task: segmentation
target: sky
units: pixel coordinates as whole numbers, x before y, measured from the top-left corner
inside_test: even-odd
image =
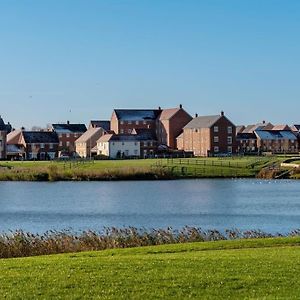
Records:
[[[249,124],[264,120],[282,124],[300,123],[299,109],[300,105],[300,1],[270,0],[124,0],[42,0],[0,0],[0,114],[16,128],[22,127],[43,126],[49,123],[70,121],[87,123],[92,119],[109,119],[114,108],[138,108],[177,107],[180,103],[190,114],[209,115],[219,114],[221,110],[236,124]]]

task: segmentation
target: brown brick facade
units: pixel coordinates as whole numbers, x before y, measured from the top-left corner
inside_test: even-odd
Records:
[[[223,115],[219,117],[213,116],[216,120],[212,125],[208,127],[198,126],[188,126],[184,128],[183,134],[179,137],[178,142],[179,148],[180,150],[191,151],[193,152],[195,156],[214,156],[226,154],[232,154],[236,153],[237,149],[236,136],[236,126]]]

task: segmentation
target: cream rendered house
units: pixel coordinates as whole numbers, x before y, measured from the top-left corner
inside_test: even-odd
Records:
[[[78,138],[75,142],[76,153],[81,157],[84,158],[88,158],[92,156],[92,149],[96,146],[97,142],[97,141],[101,136],[105,134],[105,130],[102,128],[89,128],[85,133]]]
[[[140,157],[141,153],[140,152],[140,142],[137,135],[124,135],[110,134],[106,134],[101,137],[97,142],[97,154],[106,156],[113,159],[117,158],[136,157]]]

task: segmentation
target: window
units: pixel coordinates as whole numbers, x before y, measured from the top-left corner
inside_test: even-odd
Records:
[[[219,152],[219,147],[217,146],[214,147],[214,152]]]
[[[227,130],[228,134],[232,134],[232,126],[228,126]]]
[[[53,144],[51,142],[49,145],[50,150],[51,149],[53,149]]]
[[[128,156],[129,156],[129,150],[125,150],[125,155]]]
[[[128,129],[128,133],[131,134],[132,133],[132,129]]]
[[[123,145],[126,143],[122,142],[122,146]]]
[[[230,146],[232,143],[232,138],[233,137],[229,136],[227,138],[227,142]]]
[[[218,126],[214,126],[214,132],[216,132],[214,133],[219,132],[219,127]]]
[[[66,143],[67,148],[68,147],[70,146],[70,142],[68,140]]]
[[[124,123],[123,119],[122,121],[121,119],[120,124],[123,125]]]
[[[134,150],[134,154],[137,155],[138,155],[138,150]]]
[[[134,145],[137,146],[137,142],[135,142]]]
[[[132,124],[132,121],[130,120],[129,119],[128,124]]]
[[[232,147],[230,146],[228,146],[228,153],[232,153]]]
[[[67,132],[66,137],[69,138],[70,136],[69,132],[68,134]]]
[[[120,132],[122,134],[124,134],[124,129],[121,129]]]
[[[63,134],[59,134],[59,138],[62,138],[63,136]]]
[[[145,121],[144,119],[143,124],[146,125],[147,123],[146,119]]]
[[[214,136],[214,143],[218,143],[219,141],[219,137],[218,136]]]
[[[136,121],[136,125],[139,125],[139,121]]]

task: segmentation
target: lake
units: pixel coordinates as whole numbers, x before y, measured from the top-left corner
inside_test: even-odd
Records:
[[[220,230],[236,228],[243,230],[252,229],[259,229],[272,233],[280,232],[285,233],[291,230],[300,228],[300,181],[286,180],[272,181],[252,179],[200,179],[198,180],[154,181],[89,182],[59,182],[51,183],[29,182],[0,182],[0,232],[6,232],[10,230],[20,229],[33,232],[44,232],[51,229],[70,229],[77,231],[89,229],[100,230],[104,227],[117,227],[130,226],[150,228],[165,228],[169,226],[177,229],[186,225],[198,227],[205,229],[216,229]]]

